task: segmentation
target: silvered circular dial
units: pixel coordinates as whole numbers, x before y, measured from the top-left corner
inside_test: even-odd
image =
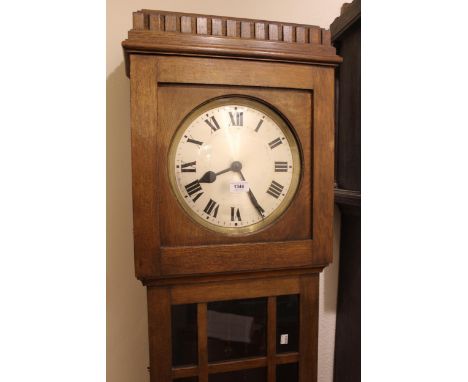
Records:
[[[172,142],[170,151],[169,172],[173,189],[180,203],[187,213],[197,222],[214,231],[230,234],[254,232],[275,221],[289,205],[298,186],[301,168],[299,152],[297,143],[287,124],[276,112],[257,101],[240,97],[231,97],[213,100],[196,109],[187,117],[179,128]]]

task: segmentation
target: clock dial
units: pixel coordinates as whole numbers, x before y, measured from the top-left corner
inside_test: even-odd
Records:
[[[208,228],[221,233],[234,234],[254,232],[274,222],[288,207],[298,187],[301,169],[300,157],[297,143],[288,125],[277,113],[260,102],[240,97],[218,98],[196,109],[187,117],[177,131],[170,148],[169,171],[172,187],[182,207],[194,220]]]

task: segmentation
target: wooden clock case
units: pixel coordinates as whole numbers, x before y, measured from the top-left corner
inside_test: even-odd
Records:
[[[136,275],[148,288],[151,381],[163,382],[194,376],[205,382],[212,373],[266,366],[269,382],[275,382],[275,364],[299,362],[299,381],[315,381],[316,375],[318,320],[318,274],[332,259],[334,115],[334,68],[341,60],[331,45],[329,32],[318,27],[254,20],[144,10],[133,13],[133,28],[123,43],[127,70],[131,83],[131,120],[135,269]],[[207,229],[191,220],[178,203],[170,185],[167,164],[171,140],[182,121],[191,111],[204,102],[222,96],[252,97],[269,105],[282,114],[292,127],[301,149],[302,175],[298,190],[289,208],[278,220],[261,231],[241,236],[227,236]],[[268,297],[268,350],[264,357],[213,364],[207,360],[207,302],[242,299],[255,297]],[[171,305],[198,303],[198,364],[188,367],[174,368],[171,362]],[[300,348],[298,352],[284,355],[275,353],[275,295],[300,294]]]

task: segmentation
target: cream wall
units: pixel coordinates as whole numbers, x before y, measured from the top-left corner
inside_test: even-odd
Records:
[[[264,0],[257,1],[253,0],[224,1],[220,0],[157,0],[151,1],[107,0],[107,207],[107,382],[149,382],[149,375],[147,371],[148,359],[147,323],[145,289],[134,277],[133,258],[131,187],[129,92],[129,81],[125,75],[121,43],[131,26],[133,11],[144,8],[264,19],[316,25],[327,28],[338,14],[343,0],[294,0],[286,1]],[[320,283],[320,312],[318,381],[323,382],[332,382],[337,282],[338,270],[339,214],[335,214],[335,262],[322,273]]]

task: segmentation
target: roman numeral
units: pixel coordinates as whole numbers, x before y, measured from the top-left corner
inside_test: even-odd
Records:
[[[192,197],[192,195],[196,194],[194,198],[193,197],[193,202],[196,202],[201,195],[203,194],[202,188],[200,185],[198,180],[196,180],[186,185],[185,188],[189,196]]]
[[[231,207],[231,221],[235,221],[236,220],[241,221],[240,209],[239,208]]]
[[[275,181],[272,181],[270,186],[268,190],[266,192],[272,196],[276,198],[277,198],[281,195],[282,191],[284,188],[285,187]]]
[[[187,141],[188,143],[192,143],[197,145],[199,146],[203,145],[203,142],[197,140],[191,139],[193,138],[188,138]]]
[[[270,142],[269,145],[271,149],[273,149],[281,144],[282,144],[282,140],[280,138],[276,138],[276,139]]]
[[[287,172],[288,170],[288,162],[280,161],[275,161],[275,172]]]
[[[220,129],[219,125],[214,116],[212,116],[208,119],[203,120],[209,125],[213,133]]]
[[[231,120],[232,126],[243,126],[243,112],[235,112],[235,114],[234,114],[231,112],[229,112],[229,113]]]
[[[196,172],[196,161],[192,161],[194,162],[182,163],[181,166],[181,172]]]
[[[255,132],[258,132],[261,126],[264,121],[262,118],[258,123],[256,129],[255,127]]]
[[[204,211],[206,214],[211,215],[216,218],[217,216],[218,211],[219,207],[219,204],[218,204],[210,198],[210,199],[207,205],[205,206]]]

